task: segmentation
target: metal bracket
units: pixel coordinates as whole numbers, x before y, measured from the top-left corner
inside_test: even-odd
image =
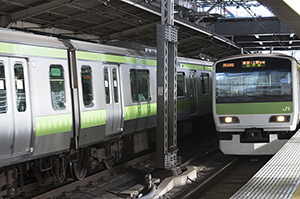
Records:
[[[175,26],[166,24],[164,25],[165,27],[165,40],[169,42],[176,43],[178,43],[178,28]]]

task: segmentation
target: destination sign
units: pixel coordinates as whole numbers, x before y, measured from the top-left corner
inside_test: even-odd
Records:
[[[264,60],[249,60],[247,61],[242,61],[242,68],[255,68],[266,67],[266,61]]]
[[[223,63],[223,68],[234,67],[234,63]]]

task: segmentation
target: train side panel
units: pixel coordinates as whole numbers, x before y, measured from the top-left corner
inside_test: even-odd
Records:
[[[63,81],[56,79],[57,85],[64,85],[65,98],[63,111],[51,109],[52,103],[50,99],[54,90],[49,90],[52,84],[50,80],[51,66],[61,65],[63,73],[68,75],[67,60],[67,50],[64,45],[55,38],[47,37],[7,30],[2,30],[0,41],[0,113],[1,120],[0,129],[1,136],[0,165],[2,166],[31,159],[48,154],[55,153],[68,150],[70,145],[70,133],[72,126],[72,115],[70,107],[72,103],[70,99],[68,80]],[[58,73],[54,66],[53,75]]]
[[[11,83],[12,79],[10,74],[8,57],[5,57],[1,56],[0,59],[0,116],[1,124],[0,122],[1,136],[1,140],[2,142],[0,146],[0,155],[1,159],[6,156],[11,156],[12,154],[12,149],[11,147],[13,143],[14,129],[13,130],[14,123],[12,107],[13,106],[11,102],[12,102],[12,92]]]
[[[112,136],[116,134],[121,133],[123,130],[123,119],[124,121],[123,112],[123,102],[121,94],[120,68],[119,64],[111,63],[109,64],[103,64],[103,80],[105,91],[106,113],[106,126],[105,135],[108,136]]]
[[[192,118],[193,117],[205,115],[211,113],[212,109],[212,105],[211,100],[212,100],[211,85],[212,77],[211,66],[204,65],[194,62],[188,64],[184,62],[180,63],[180,67],[177,72],[178,88],[178,105],[177,109],[178,113],[178,121]],[[188,59],[184,59],[185,61]]]
[[[29,90],[28,77],[28,63],[27,59],[22,58],[8,57],[0,57],[0,104],[1,102],[0,109],[1,125],[0,123],[1,140],[2,144],[1,145],[0,156],[5,157],[19,156],[20,155],[27,154],[31,151],[30,147],[31,133],[32,128],[31,115],[30,94]]]
[[[103,71],[102,63],[97,61],[83,60],[81,60],[81,56],[77,62],[77,67],[78,89],[78,94],[80,106],[80,118],[81,120],[79,138],[79,146],[83,146],[103,140],[105,137],[105,126],[107,117],[106,116],[108,110],[106,109],[105,104],[105,99]]]
[[[205,66],[205,70],[201,72],[199,80],[200,82],[199,90],[198,105],[198,109],[199,115],[204,115],[212,113],[212,75],[211,66]]]
[[[184,68],[178,68],[177,73],[177,118],[178,120],[182,120],[190,118],[191,114],[190,115],[191,109],[191,103],[190,90],[189,92],[190,85],[189,70]]]
[[[30,60],[33,64],[30,68],[30,86],[31,90],[34,123],[34,156],[39,156],[43,154],[47,154],[62,151],[67,151],[70,146],[70,140],[72,128],[72,103],[70,91],[68,64],[66,57],[67,53],[65,49],[62,53],[64,54],[65,58],[33,58]]]
[[[136,65],[122,65],[121,69],[123,90],[124,104],[124,134],[131,133],[155,127],[156,123],[156,115],[157,111],[156,106],[156,69],[154,66]]]

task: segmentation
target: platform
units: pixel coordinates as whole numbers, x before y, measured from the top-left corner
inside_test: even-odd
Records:
[[[300,179],[300,130],[268,161],[238,192],[237,192],[229,199],[252,198],[271,198],[273,199],[278,198],[282,199],[283,198],[287,199],[291,198],[294,199],[300,197],[300,185],[299,187]]]

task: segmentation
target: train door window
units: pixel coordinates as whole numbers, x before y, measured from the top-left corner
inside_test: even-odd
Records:
[[[24,112],[26,109],[26,98],[25,89],[24,78],[24,74],[23,65],[19,63],[18,63],[14,65],[15,84],[16,98],[16,105],[18,112]]]
[[[90,66],[86,66],[84,64],[81,68],[81,74],[82,88],[83,102],[85,107],[92,107],[93,105],[93,94],[92,77],[92,71]]]
[[[6,88],[6,84],[5,73],[4,64],[0,62],[0,114],[3,114],[7,112],[7,99]]]
[[[142,101],[146,101],[152,99],[150,98],[149,87],[149,71],[147,70],[143,70],[131,69],[130,72],[131,93],[132,101],[135,102]]]
[[[119,102],[118,89],[118,81],[117,74],[117,70],[115,67],[112,71],[113,75],[113,81],[114,95],[114,99],[115,103],[118,103]]]
[[[181,97],[186,96],[185,83],[185,74],[182,72],[178,72],[177,75],[177,97]]]
[[[207,94],[211,93],[209,91],[209,74],[205,73],[202,73],[201,75],[202,89],[202,94]]]
[[[106,68],[104,68],[104,82],[105,90],[106,100],[106,104],[109,104],[110,102],[110,93],[109,84],[108,69]]]
[[[191,97],[193,97],[193,98],[197,96],[197,91],[196,76],[196,72],[194,71],[190,71],[190,85]]]
[[[65,95],[64,76],[64,71],[62,66],[60,65],[50,65],[49,78],[50,82],[51,96],[52,106],[54,110],[61,110],[65,108],[65,102],[66,104]]]

